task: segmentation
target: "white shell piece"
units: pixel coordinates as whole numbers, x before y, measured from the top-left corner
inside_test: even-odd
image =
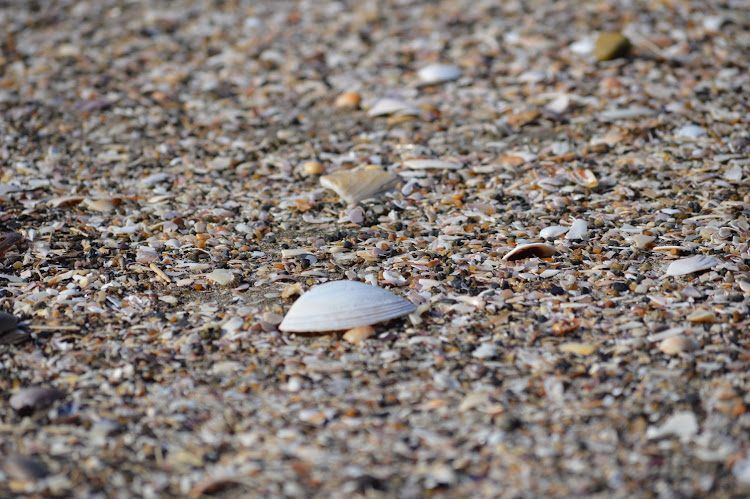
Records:
[[[503,260],[515,260],[535,257],[542,258],[553,256],[557,252],[557,248],[551,245],[540,243],[531,243],[517,246],[512,250],[503,256]]]
[[[569,228],[567,227],[557,225],[555,226],[551,226],[543,228],[539,233],[540,238],[549,239],[555,238],[559,236],[568,232]]]
[[[687,125],[675,131],[675,136],[680,138],[693,139],[699,138],[706,135],[705,129],[699,126],[695,125]]]
[[[666,273],[667,276],[675,276],[684,275],[712,268],[719,263],[717,259],[713,257],[704,255],[695,255],[695,256],[674,261],[668,266]]]
[[[393,114],[419,115],[419,109],[403,101],[392,98],[382,98],[375,103],[368,111],[368,116],[373,117],[383,116]]]
[[[570,228],[566,234],[566,239],[571,240],[579,240],[586,236],[587,230],[587,224],[584,220],[575,218]]]
[[[351,170],[338,172],[320,177],[320,184],[324,187],[334,190],[342,199],[350,205],[355,204],[365,199],[370,198],[394,187],[398,180],[397,176],[378,167],[373,165],[363,167],[359,167]]]
[[[416,308],[412,303],[386,290],[357,281],[342,280],[330,282],[313,287],[296,301],[286,315],[279,327],[280,331],[293,332],[316,332],[346,330],[359,326],[369,325],[389,320],[411,313]]]
[[[412,159],[410,160],[405,160],[403,165],[413,169],[444,169],[457,170],[462,168],[462,164],[454,161],[450,161],[435,159]]]
[[[421,81],[426,84],[433,84],[445,82],[457,79],[461,76],[462,72],[459,68],[451,65],[443,64],[432,64],[420,69],[417,74]]]

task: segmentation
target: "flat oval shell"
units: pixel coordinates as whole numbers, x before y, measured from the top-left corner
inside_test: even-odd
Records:
[[[413,159],[409,160],[405,160],[404,165],[412,169],[444,169],[457,170],[462,168],[462,164],[457,162],[435,159]]]
[[[505,260],[516,260],[536,257],[543,258],[552,256],[557,252],[557,248],[551,245],[540,243],[531,243],[517,246],[512,250],[502,257]]]
[[[389,320],[411,313],[416,308],[412,303],[384,289],[357,281],[344,281],[330,282],[313,287],[294,303],[279,326],[280,331],[293,332],[319,332],[345,330]]]
[[[340,198],[350,205],[355,204],[365,199],[370,198],[394,187],[398,180],[397,176],[378,167],[369,166],[367,167],[360,167],[350,170],[338,172],[320,177],[320,184],[324,187],[328,188],[336,192]]]
[[[419,70],[417,74],[421,81],[426,84],[432,84],[441,83],[457,79],[461,76],[462,72],[458,67],[446,64],[431,64]]]
[[[674,261],[667,267],[666,275],[671,276],[675,276],[684,275],[700,271],[709,269],[715,266],[719,263],[717,259],[713,257],[704,255],[695,255],[695,256]]]

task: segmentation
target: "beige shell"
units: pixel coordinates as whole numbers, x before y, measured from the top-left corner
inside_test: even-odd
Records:
[[[355,204],[365,199],[370,198],[394,187],[398,180],[398,176],[386,171],[375,165],[369,165],[364,167],[358,167],[351,170],[337,172],[320,177],[320,184],[324,187],[328,188],[336,192],[340,198],[350,205]]]
[[[279,326],[280,331],[293,332],[320,332],[346,330],[389,320],[411,313],[416,308],[412,303],[384,289],[356,281],[331,281],[330,282],[313,287],[296,301],[290,309]]]
[[[517,260],[535,257],[542,258],[549,257],[555,254],[558,251],[556,247],[548,244],[538,243],[531,243],[517,246],[512,250],[503,256],[503,260]]]

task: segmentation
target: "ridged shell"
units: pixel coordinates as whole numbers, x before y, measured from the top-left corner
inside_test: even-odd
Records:
[[[557,252],[557,248],[551,245],[540,243],[531,243],[517,246],[512,250],[502,257],[505,260],[516,260],[536,257],[543,258],[552,256]]]
[[[330,282],[313,287],[294,303],[279,326],[280,331],[293,332],[319,332],[344,330],[385,321],[411,313],[416,308],[412,303],[386,290],[357,281],[344,281]]]
[[[350,170],[338,172],[320,177],[320,184],[325,187],[335,191],[339,195],[341,199],[351,205],[355,204],[363,200],[374,196],[395,186],[398,180],[397,176],[374,165],[370,165],[365,167],[360,167]]]
[[[675,276],[684,275],[700,271],[709,269],[715,266],[719,263],[717,259],[713,257],[704,255],[694,255],[696,256],[674,261],[667,267],[666,275],[671,276]]]

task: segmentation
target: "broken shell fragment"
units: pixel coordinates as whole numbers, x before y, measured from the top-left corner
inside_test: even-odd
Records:
[[[20,414],[25,415],[30,414],[36,410],[47,406],[51,404],[55,401],[65,397],[66,393],[58,389],[41,387],[35,387],[31,388],[23,389],[10,396],[9,405]]]
[[[440,169],[457,170],[462,168],[462,164],[454,161],[450,161],[435,159],[412,159],[403,161],[405,166],[412,169]]]
[[[578,169],[572,171],[568,173],[568,178],[575,183],[579,185],[588,189],[593,189],[599,185],[599,181],[596,176],[591,170],[587,169]]]
[[[462,73],[458,67],[446,64],[431,64],[419,70],[417,74],[421,81],[425,84],[430,85],[454,80],[459,78]]]
[[[719,263],[717,259],[713,257],[704,255],[695,255],[695,256],[674,261],[668,266],[666,273],[667,276],[679,276],[710,269]]]
[[[687,353],[695,350],[700,346],[696,340],[689,336],[680,335],[667,338],[661,341],[658,346],[659,350],[668,355],[677,355],[681,353]]]
[[[569,231],[569,228],[564,226],[554,225],[556,226],[551,226],[543,228],[539,233],[539,237],[546,239],[550,239],[558,237],[564,234]]]
[[[343,200],[351,206],[365,199],[373,197],[381,193],[394,187],[398,180],[398,176],[386,171],[375,165],[367,165],[369,166],[355,168],[351,170],[338,172],[320,177],[320,184],[324,187],[335,191],[339,196]]]
[[[393,114],[412,115],[416,116],[420,114],[419,109],[414,106],[400,100],[392,98],[384,98],[377,101],[368,111],[368,116],[373,117],[385,116]]]
[[[548,244],[538,243],[530,243],[517,246],[502,258],[509,261],[530,258],[534,257],[543,258],[549,257],[555,254],[558,251],[556,247]]]
[[[580,219],[575,219],[572,224],[570,228],[566,234],[566,239],[571,240],[579,240],[584,238],[587,232],[587,224],[584,220]]]
[[[23,239],[23,237],[21,234],[14,232],[8,232],[0,235],[0,257],[3,257],[7,251],[11,249],[14,245]]]
[[[368,325],[369,326],[358,326],[353,328],[349,330],[343,335],[343,339],[350,343],[357,345],[361,345],[365,340],[374,335],[375,331],[373,327]]]
[[[296,301],[285,316],[279,327],[282,332],[318,332],[348,330],[360,326],[370,325],[403,316],[414,311],[415,307],[412,303],[386,290],[357,281],[333,281],[313,287]]]

